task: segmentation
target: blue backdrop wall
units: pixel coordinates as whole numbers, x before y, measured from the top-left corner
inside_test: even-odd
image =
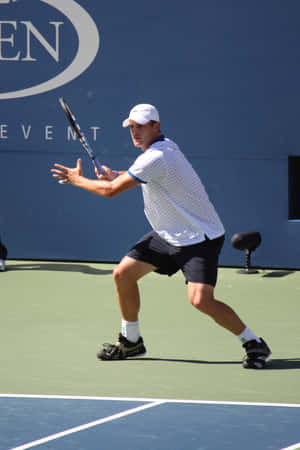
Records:
[[[150,229],[144,216],[141,192],[139,187],[111,200],[95,196],[71,186],[61,186],[51,178],[50,169],[55,161],[74,166],[77,157],[82,156],[86,176],[93,176],[93,170],[79,143],[73,139],[58,101],[61,95],[68,100],[101,161],[112,168],[126,169],[140,152],[132,146],[128,132],[120,126],[132,105],[142,102],[152,103],[159,107],[163,132],[179,144],[198,172],[225,225],[227,238],[221,261],[222,265],[244,265],[244,254],[230,247],[230,238],[236,232],[254,230],[261,231],[262,244],[252,257],[253,264],[261,266],[300,268],[300,220],[288,220],[288,156],[299,155],[299,128],[300,30],[299,25],[300,3],[296,0],[160,0],[102,1],[80,0],[0,0],[0,233],[8,248],[10,258],[117,261],[140,236]]]

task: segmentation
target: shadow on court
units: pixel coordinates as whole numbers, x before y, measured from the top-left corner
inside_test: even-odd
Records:
[[[269,361],[266,367],[266,369],[273,370],[283,370],[300,369],[300,358],[288,358],[286,359],[273,359]]]
[[[284,270],[286,271],[274,271],[263,275],[264,278],[281,278],[292,274],[296,272],[294,271],[288,271]]]
[[[63,263],[33,263],[15,264],[10,266],[8,262],[7,267],[7,271],[51,271],[81,273],[92,275],[103,275],[112,274],[112,270],[97,269],[92,267],[85,264],[81,264],[75,263],[77,264]]]
[[[213,365],[240,365],[242,361],[216,361],[198,360],[178,359],[166,358],[144,357],[139,358],[135,358],[130,361],[140,360],[147,361],[159,361],[181,363],[190,364]],[[272,370],[283,370],[300,369],[300,358],[288,358],[284,359],[270,359],[267,363],[265,369]]]
[[[162,358],[148,357],[150,358],[144,357],[140,357],[142,358],[135,358],[130,360],[133,361],[141,360],[146,361],[158,361],[181,363],[192,364],[213,365],[240,365],[242,361],[216,361],[198,360],[178,359],[166,358]]]

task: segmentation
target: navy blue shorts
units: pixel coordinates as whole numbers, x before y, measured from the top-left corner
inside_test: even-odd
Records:
[[[140,239],[131,249],[127,255],[131,258],[151,264],[157,268],[156,272],[170,276],[181,270],[185,276],[186,282],[194,282],[203,283],[215,286],[217,281],[218,259],[225,239],[224,235],[215,239],[211,240],[207,238],[203,242],[188,246],[177,247],[170,244],[161,238],[156,232],[152,231]]]

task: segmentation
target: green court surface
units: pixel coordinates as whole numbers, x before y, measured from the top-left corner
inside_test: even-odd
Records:
[[[261,270],[256,275],[242,275],[237,273],[237,269],[221,268],[215,297],[231,305],[252,330],[267,341],[273,353],[266,369],[259,371],[243,369],[241,363],[245,353],[236,337],[219,327],[209,318],[196,311],[188,302],[183,275],[179,273],[170,278],[151,273],[140,282],[142,304],[140,317],[141,329],[148,352],[144,359],[104,362],[97,360],[96,354],[102,343],[115,341],[120,328],[120,317],[115,296],[112,275],[114,264],[31,261],[7,261],[7,271],[0,274],[0,340],[1,344],[0,393],[128,397],[250,402],[300,403],[299,377],[300,373],[300,272],[284,270]]]

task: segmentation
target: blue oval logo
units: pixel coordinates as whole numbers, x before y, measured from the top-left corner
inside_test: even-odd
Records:
[[[55,9],[69,20],[73,26],[78,40],[78,46],[67,66],[46,81],[34,81],[34,85],[29,87],[11,90],[0,93],[0,99],[11,99],[36,95],[58,88],[75,79],[83,73],[93,62],[98,52],[100,45],[100,36],[96,24],[88,13],[75,0],[40,0],[40,2]],[[63,28],[65,25],[63,20],[50,20],[47,25],[51,32],[52,39],[47,35],[45,36],[35,24],[28,20],[17,20],[13,19],[5,20],[0,19],[0,64],[2,65],[6,63],[11,64],[22,61],[36,63],[36,59],[33,48],[38,44],[51,58],[57,65],[60,59],[61,36]],[[0,8],[11,8],[10,2],[16,7],[16,0],[0,0]],[[21,29],[24,37],[22,51],[18,48],[17,41],[17,32]],[[44,64],[47,77],[47,69],[51,68]],[[67,45],[63,48],[71,47]],[[42,70],[40,75],[44,75]]]

